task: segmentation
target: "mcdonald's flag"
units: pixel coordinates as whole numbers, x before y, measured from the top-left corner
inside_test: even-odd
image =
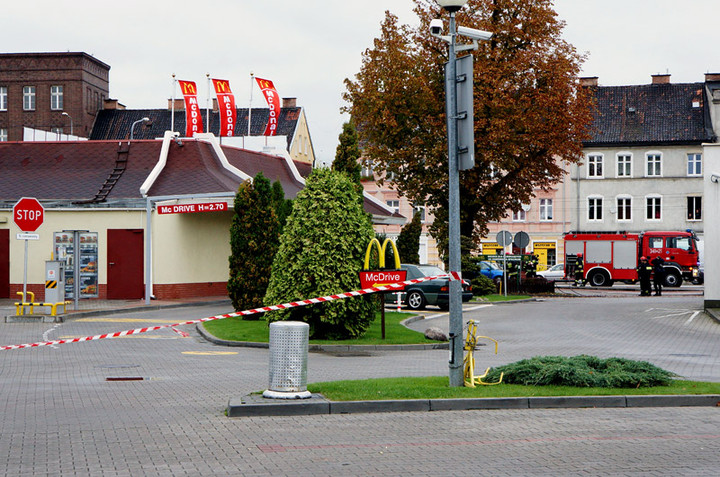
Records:
[[[274,86],[272,81],[255,77],[256,80],[268,104],[269,110],[269,116],[267,125],[263,135],[266,136],[273,136],[276,134],[278,122],[278,118],[280,113],[280,98]]]
[[[220,136],[233,136],[236,122],[237,111],[236,110],[234,96],[230,89],[228,80],[212,79],[213,85],[216,93],[218,104],[218,108],[220,116]]]
[[[178,80],[184,98],[186,115],[186,137],[193,137],[193,133],[202,133],[203,129],[202,118],[200,113],[200,109],[197,98],[197,88],[195,82]]]

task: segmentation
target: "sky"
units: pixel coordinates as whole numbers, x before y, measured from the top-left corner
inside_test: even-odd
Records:
[[[126,0],[122,2],[75,0],[71,2],[27,0],[3,5],[0,53],[83,51],[110,65],[110,96],[131,109],[166,108],[173,89],[172,76],[197,82],[201,104],[207,95],[206,76],[229,80],[239,108],[252,104],[253,108],[266,106],[257,85],[251,90],[250,74],[273,81],[281,97],[296,97],[298,106],[304,107],[316,156],[324,164],[333,160],[339,135],[348,116],[340,113],[345,78],[353,78],[360,68],[363,50],[371,48],[387,9],[395,13],[403,23],[417,24],[412,0],[370,0],[356,1],[306,0],[207,0],[198,3],[185,0]],[[703,82],[705,72],[720,72],[720,57],[716,50],[716,26],[720,3],[716,0],[554,0],[555,10],[566,23],[563,37],[588,57],[581,75],[598,76],[600,85],[649,84],[651,74],[671,74],[671,82]]]

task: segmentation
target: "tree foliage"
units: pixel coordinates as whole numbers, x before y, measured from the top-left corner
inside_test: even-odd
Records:
[[[474,54],[475,168],[460,173],[461,235],[475,238],[487,232],[487,222],[502,219],[509,210],[517,210],[533,196],[535,188],[548,190],[563,175],[562,162],[575,162],[582,156],[582,143],[591,119],[589,96],[577,81],[583,56],[560,37],[564,22],[558,19],[550,0],[470,0],[466,7],[457,12],[457,24],[489,31],[495,34],[490,41],[482,42]],[[442,248],[446,248],[447,200],[447,135],[444,98],[444,65],[447,60],[447,44],[427,33],[430,19],[447,17],[433,1],[413,0],[420,23],[416,28],[399,24],[397,17],[388,12],[373,46],[364,52],[362,67],[353,80],[347,79],[344,97],[359,133],[364,155],[372,161],[375,168],[393,176],[393,186],[415,203],[425,203],[432,209],[436,219],[431,230]]]
[[[358,272],[362,269],[365,251],[374,234],[370,220],[358,201],[351,181],[345,174],[326,169],[315,169],[307,179],[305,187],[294,200],[293,207],[280,240],[280,246],[273,264],[273,272],[265,299],[266,305],[272,305],[355,290],[360,286]],[[339,300],[266,313],[267,321],[294,320],[307,322],[310,326],[310,333],[313,338],[346,339],[361,336],[368,328],[374,318],[375,306],[370,296]]]
[[[280,226],[273,205],[272,191],[269,180],[260,173],[252,180],[247,180],[241,184],[234,200],[234,214],[230,230],[231,252],[229,259],[229,278],[227,286],[229,295],[236,310],[250,309],[262,306],[271,273],[273,259],[279,244]],[[258,315],[249,315],[243,319],[258,319]]]
[[[339,143],[336,150],[336,155],[332,165],[333,170],[344,172],[351,180],[358,195],[358,200],[362,203],[364,199],[363,196],[363,188],[361,182],[361,166],[359,162],[360,154],[357,131],[352,121],[344,122],[342,132],[339,136]]]
[[[421,214],[416,211],[413,216],[412,220],[403,226],[398,236],[396,245],[401,259],[403,263],[416,264],[420,263],[419,253],[420,241],[422,230]]]

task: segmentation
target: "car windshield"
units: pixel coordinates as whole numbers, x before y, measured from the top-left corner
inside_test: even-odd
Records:
[[[551,271],[558,271],[563,270],[564,266],[564,264],[557,264],[550,268]]]
[[[482,263],[487,265],[488,268],[498,270],[500,269],[498,265],[494,262],[482,262]]]
[[[422,275],[426,277],[431,276],[443,275],[446,273],[438,267],[434,266],[426,265],[421,266],[417,266],[417,268]]]

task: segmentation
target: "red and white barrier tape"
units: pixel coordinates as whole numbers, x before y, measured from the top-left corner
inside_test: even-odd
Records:
[[[0,350],[8,350],[48,346],[53,345],[121,337],[167,328],[186,325],[238,316],[243,316],[270,311],[280,310],[360,296],[383,291],[390,291],[408,285],[440,278],[449,278],[454,281],[460,279],[460,275],[457,271],[446,274],[409,280],[402,282],[332,295],[265,307],[258,308],[232,313],[218,315],[190,321],[136,329],[84,337],[6,346],[0,346]]]

